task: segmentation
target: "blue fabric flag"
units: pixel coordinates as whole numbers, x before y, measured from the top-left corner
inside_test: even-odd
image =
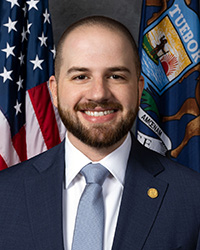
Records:
[[[200,171],[200,31],[199,8],[199,1],[195,0],[188,1],[178,0],[166,0],[162,1],[154,0],[144,0],[141,19],[141,24],[139,48],[142,66],[142,74],[145,80],[145,85],[142,97],[137,123],[137,137],[140,142],[147,147],[164,155],[166,154],[176,161],[197,171]]]

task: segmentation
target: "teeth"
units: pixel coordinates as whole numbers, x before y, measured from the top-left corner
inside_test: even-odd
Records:
[[[105,111],[98,111],[100,112],[96,111],[92,112],[94,111],[85,111],[86,114],[90,116],[98,117],[107,115],[115,112],[113,111],[115,110],[109,110]]]

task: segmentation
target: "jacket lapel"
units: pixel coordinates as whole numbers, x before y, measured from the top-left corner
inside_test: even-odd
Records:
[[[37,171],[36,175],[25,181],[25,186],[27,201],[28,210],[31,227],[33,234],[35,244],[37,250],[47,250],[64,249],[63,245],[62,218],[62,195],[64,172],[64,142],[59,145],[46,153],[41,155],[33,164]]]
[[[153,225],[160,208],[166,192],[168,184],[157,178],[155,178],[160,172],[165,171],[163,167],[157,159],[147,152],[138,142],[137,143],[133,137],[133,144],[127,168],[125,183],[121,206],[117,226],[112,250],[116,250],[120,249],[127,250],[141,250],[143,247]],[[150,193],[148,196],[148,191],[151,187],[158,191],[158,195],[155,199]],[[146,151],[144,154],[144,150]]]

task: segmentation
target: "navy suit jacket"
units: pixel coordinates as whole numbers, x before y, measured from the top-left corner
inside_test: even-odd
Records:
[[[173,162],[165,157],[159,155],[141,146],[134,137],[126,171],[125,184],[119,216],[112,250],[169,250],[182,249],[187,250],[200,249],[199,231],[200,227],[200,175],[197,173]],[[63,250],[62,213],[62,195],[64,175],[64,141],[62,143],[46,152],[23,163],[0,172],[0,250]],[[154,188],[158,190],[158,198],[152,198],[147,194],[148,188]]]

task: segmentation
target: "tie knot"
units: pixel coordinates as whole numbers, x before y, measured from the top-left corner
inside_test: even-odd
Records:
[[[89,164],[84,167],[83,168],[81,171],[81,175],[82,173],[86,180],[86,182],[87,184],[96,183],[102,186],[106,178],[109,174],[109,172],[105,167],[98,163],[96,164]]]

